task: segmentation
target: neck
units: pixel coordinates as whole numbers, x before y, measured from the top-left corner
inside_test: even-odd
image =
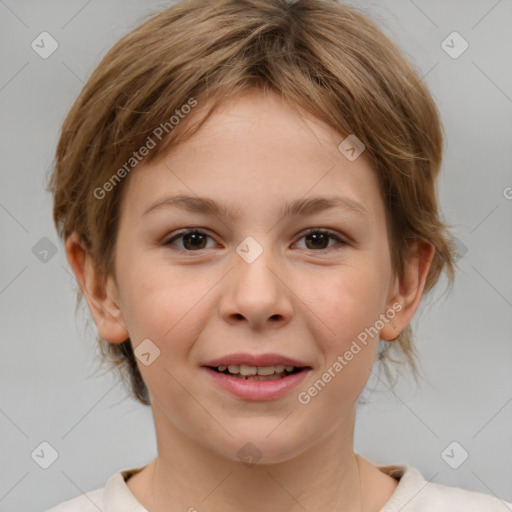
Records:
[[[364,509],[361,500],[361,478],[359,464],[361,460],[353,451],[353,431],[355,419],[354,409],[334,431],[321,441],[288,460],[274,463],[249,465],[237,460],[233,460],[207,447],[199,441],[192,439],[163,417],[155,418],[155,425],[166,426],[157,431],[158,455],[140,474],[128,481],[129,487],[144,507],[153,512],[158,512],[171,509],[207,512],[216,510],[256,512],[263,509],[269,512],[327,510],[349,512],[360,512]],[[158,415],[158,409],[153,412]]]

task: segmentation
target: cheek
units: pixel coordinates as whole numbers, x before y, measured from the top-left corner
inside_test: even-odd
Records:
[[[128,328],[132,341],[136,344],[149,337],[163,352],[168,350],[179,351],[185,348],[199,335],[201,328],[201,323],[198,319],[202,318],[201,309],[206,295],[211,286],[211,279],[199,279],[186,269],[181,270],[176,267],[149,264],[140,270],[133,266],[131,271],[126,273],[124,292],[124,304],[123,313],[127,321]]]
[[[315,340],[323,355],[323,365],[312,387],[303,390],[314,405],[325,417],[326,424],[335,425],[343,414],[357,399],[366,385],[375,361],[379,338],[379,330],[376,326],[384,304],[384,290],[381,275],[369,265],[366,273],[357,272],[353,269],[340,274],[338,278],[329,280],[328,286],[315,288],[316,291],[310,302],[313,311],[317,312],[322,321],[316,333]],[[328,410],[325,409],[325,403],[329,404]]]
[[[319,320],[319,324],[325,333],[323,337],[329,351],[341,351],[366,328],[373,326],[378,319],[383,307],[387,290],[383,278],[385,274],[369,262],[365,262],[359,268],[351,267],[345,267],[331,273],[323,279],[309,282],[303,290],[304,296],[309,297],[306,302]],[[310,312],[309,317],[313,318]]]

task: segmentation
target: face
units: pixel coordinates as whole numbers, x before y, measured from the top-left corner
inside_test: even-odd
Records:
[[[177,432],[234,461],[250,442],[257,447],[262,462],[277,462],[292,458],[347,427],[356,402],[367,381],[376,355],[379,333],[391,328],[398,317],[395,280],[392,274],[384,205],[376,178],[363,153],[352,162],[337,148],[345,137],[307,115],[300,117],[277,97],[253,91],[224,104],[190,140],[176,147],[159,162],[136,168],[129,177],[123,197],[115,257],[115,292],[123,320],[136,351],[139,344],[148,364],[137,363],[150,392],[157,432]],[[274,366],[272,379],[248,380],[219,373],[207,367],[245,363],[254,367]],[[213,211],[200,202],[206,199],[218,208]],[[178,196],[191,196],[191,200],[171,201]],[[290,376],[282,366],[295,366]]]

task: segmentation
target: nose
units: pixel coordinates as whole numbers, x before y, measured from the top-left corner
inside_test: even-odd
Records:
[[[221,314],[225,321],[235,324],[245,321],[253,330],[259,330],[271,327],[281,327],[290,321],[293,310],[291,298],[293,294],[284,266],[280,264],[270,244],[266,246],[258,244],[262,249],[254,260],[254,243],[247,246],[241,244],[233,258],[233,268],[226,277],[220,303]],[[243,251],[249,247],[248,256]]]

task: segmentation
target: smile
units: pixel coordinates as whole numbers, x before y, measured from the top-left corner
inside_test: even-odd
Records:
[[[253,366],[244,364],[239,365],[235,364],[229,365],[221,365],[217,367],[212,367],[213,370],[239,379],[256,381],[269,380],[274,380],[286,377],[301,370],[302,369],[291,365]]]
[[[291,370],[281,366],[254,367],[243,365],[231,365],[215,367],[203,366],[203,368],[217,387],[233,396],[244,400],[257,401],[275,400],[288,394],[302,382],[311,369],[310,367],[300,367],[288,366]],[[250,371],[251,373],[246,375],[242,374]]]

